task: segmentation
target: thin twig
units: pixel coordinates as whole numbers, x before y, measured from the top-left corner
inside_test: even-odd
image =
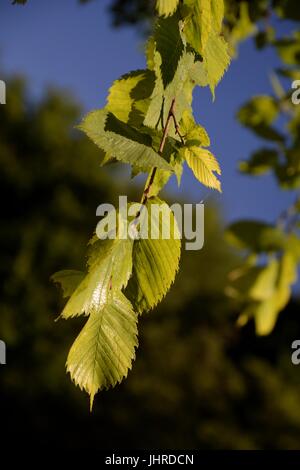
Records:
[[[163,134],[158,152],[162,156],[168,134],[171,120],[173,119],[177,126],[178,128],[177,122],[175,116],[175,99],[173,99],[171,105],[168,115],[166,123],[164,129]],[[150,176],[149,181],[146,185],[144,190],[141,202],[142,205],[145,205],[147,202],[149,193],[153,184],[157,171],[157,167],[154,167],[151,172]],[[136,217],[137,218],[138,218],[140,214],[140,210]]]
[[[184,139],[184,138],[180,132],[178,123],[177,122],[176,116],[175,115],[173,111],[172,113],[172,118],[174,123],[176,134],[177,135],[178,135],[180,139],[182,144],[184,145],[185,144]]]

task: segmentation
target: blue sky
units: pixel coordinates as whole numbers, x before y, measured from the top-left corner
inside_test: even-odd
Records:
[[[5,73],[20,73],[28,78],[30,90],[34,98],[41,96],[46,86],[53,85],[62,87],[72,93],[83,106],[84,111],[104,106],[108,89],[113,81],[126,72],[144,67],[145,63],[141,48],[141,38],[133,28],[112,29],[107,8],[110,0],[96,0],[85,6],[79,5],[75,0],[29,0],[26,6],[12,6],[10,0],[0,0],[0,64]],[[293,201],[294,197],[293,193],[279,190],[272,176],[253,178],[238,174],[237,164],[240,159],[248,157],[260,144],[260,140],[239,125],[235,119],[235,114],[239,106],[249,99],[252,95],[271,92],[270,73],[278,63],[275,53],[270,49],[258,53],[250,40],[240,47],[239,57],[235,60],[216,91],[216,99],[213,103],[208,89],[199,89],[195,94],[194,106],[196,119],[207,129],[212,141],[211,149],[219,159],[223,170],[222,178],[223,194],[219,196],[214,191],[208,191],[199,184],[187,168],[184,173],[181,190],[177,190],[174,181],[170,186],[172,194],[178,191],[189,201],[198,202],[204,198],[215,197],[223,208],[226,219],[231,221],[240,218],[255,218],[273,221],[285,207]],[[284,28],[280,27],[282,31],[289,29],[290,25]]]

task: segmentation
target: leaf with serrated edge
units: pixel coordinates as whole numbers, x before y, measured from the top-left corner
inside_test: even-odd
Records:
[[[215,88],[223,76],[229,65],[231,59],[228,52],[228,45],[222,36],[211,34],[207,42],[204,58],[204,66],[207,74],[208,82],[214,99],[215,96]]]
[[[162,222],[153,216],[152,224],[153,222],[152,230],[157,228],[159,235],[158,239],[142,239],[134,241],[133,256],[133,272],[126,291],[126,294],[133,304],[135,310],[139,313],[152,309],[165,296],[174,280],[179,266],[180,255],[181,251],[181,241],[177,223],[173,214],[167,204],[157,198],[151,198],[147,203],[149,227],[150,231],[151,221],[151,208],[154,204],[166,210],[166,215],[170,221],[170,239],[163,239],[162,232]],[[163,224],[166,224],[165,219]]]
[[[178,6],[179,2],[179,0],[157,0],[156,5],[156,6],[159,16],[169,16],[173,14],[176,10]]]
[[[91,311],[100,309],[119,291],[126,286],[130,277],[132,270],[132,240],[128,239],[124,240],[113,240],[98,241],[93,245],[90,252],[89,271],[83,280],[78,286],[64,308],[61,317],[66,319],[80,315],[89,315]]]
[[[134,126],[141,126],[144,119],[144,115],[150,103],[150,97],[153,91],[155,83],[155,73],[149,70],[138,70],[129,73],[121,77],[119,80],[115,81],[110,89],[106,107],[107,110],[115,115],[120,120]]]
[[[184,34],[188,42],[200,55],[204,56],[206,45],[212,29],[212,19],[211,0],[200,0],[202,1],[195,0],[191,1],[189,0],[190,8],[190,14],[187,18],[185,22],[184,29]]]
[[[211,4],[212,24],[213,30],[218,33],[221,33],[225,7],[224,4],[224,0],[212,0]]]
[[[165,19],[161,19],[156,23],[154,38],[156,46],[156,49],[159,53],[162,59],[160,68],[161,70],[161,77],[165,88],[173,79],[177,70],[179,61],[184,51],[184,47],[180,33],[178,24],[179,20],[178,15],[173,16]]]
[[[103,110],[99,110],[89,113],[78,127],[78,128],[87,134],[90,139],[103,150],[108,153],[113,155],[116,159],[125,163],[133,164],[146,172],[155,167],[166,170],[172,170],[168,163],[160,156],[155,152],[151,146],[151,137],[117,119],[113,114]],[[110,128],[106,127],[109,120]]]
[[[219,164],[213,154],[209,151],[205,149],[198,147],[192,147],[188,148],[183,149],[185,159],[188,165],[192,170],[195,176],[201,183],[210,188],[215,189],[221,192],[221,184],[214,173],[221,174],[221,170]]]
[[[190,147],[191,146],[201,146],[206,147],[210,146],[210,140],[208,135],[205,129],[201,126],[196,124],[191,114],[187,111],[185,111],[182,116],[182,119],[180,125],[180,130],[181,134],[184,138],[186,146]]]
[[[145,118],[144,124],[148,127],[161,129],[162,127],[161,116],[163,123],[166,123],[168,115],[173,99],[176,101],[175,110],[176,118],[178,122],[181,120],[182,115],[185,110],[191,110],[193,83],[189,73],[194,64],[194,55],[191,53],[183,53],[173,80],[168,85],[165,90],[162,81],[160,74],[160,69],[161,59],[160,54],[156,51],[155,56],[156,65],[155,67],[158,74],[155,87],[151,98],[151,102]],[[172,127],[171,130],[170,135],[175,137],[175,130],[172,135]]]
[[[66,367],[76,385],[85,390],[90,396],[91,410],[95,394],[100,390],[112,387],[121,382],[131,368],[132,362],[135,358],[135,349],[138,345],[137,334],[137,316],[133,310],[131,304],[121,292],[114,299],[113,303],[108,303],[101,309],[96,309],[92,311],[90,317],[72,346],[67,359]]]

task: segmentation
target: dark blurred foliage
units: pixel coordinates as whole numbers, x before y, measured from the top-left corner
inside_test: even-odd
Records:
[[[111,14],[113,19],[113,23],[115,26],[119,26],[127,24],[134,25],[146,22],[153,18],[155,10],[155,0],[114,0],[110,9]]]
[[[244,19],[240,18],[241,4],[248,4],[249,15],[251,22],[256,23],[262,20],[267,23],[274,12],[282,18],[300,21],[300,4],[299,0],[225,0],[226,9],[225,16],[226,23],[230,28],[235,27],[240,19],[243,21],[243,29],[247,26]],[[148,31],[149,20],[151,22],[155,14],[155,0],[112,0],[112,4],[109,8],[114,26],[137,25],[143,30]],[[97,0],[80,0],[84,3]],[[260,25],[260,33],[262,25]],[[264,28],[262,30],[264,33]]]
[[[237,15],[242,2],[248,4],[251,21],[256,22],[261,19],[265,19],[269,17],[273,9],[281,16],[287,19],[296,20],[300,20],[300,4],[298,0],[225,0],[227,20],[233,15]],[[143,23],[153,18],[155,11],[155,6],[156,0],[112,0],[112,4],[109,8],[112,14],[114,25],[135,24]],[[29,0],[11,0],[12,4],[26,4]],[[95,0],[77,0],[80,4],[85,4]]]
[[[96,396],[94,414],[89,413],[88,398],[71,383],[64,370],[64,364],[69,347],[83,323],[82,319],[53,322],[62,307],[61,296],[49,280],[51,274],[62,267],[82,268],[86,244],[96,224],[95,209],[102,202],[115,202],[117,195],[127,193],[117,175],[99,167],[98,149],[72,127],[79,120],[80,110],[73,100],[54,90],[48,92],[40,103],[33,104],[28,97],[24,80],[9,79],[7,105],[0,107],[0,142],[2,219],[1,228],[1,257],[0,338],[7,342],[7,366],[0,366],[0,412],[2,428],[1,445],[5,441],[39,446],[72,448],[91,447],[101,449],[156,448],[251,449],[298,448],[300,432],[300,372],[290,359],[292,341],[300,335],[298,316],[299,305],[292,303],[282,315],[272,336],[257,339],[251,325],[241,331],[235,327],[236,311],[223,294],[227,273],[237,261],[224,242],[220,218],[217,207],[206,208],[206,243],[203,251],[184,253],[181,270],[171,291],[158,309],[140,318],[140,345],[136,362],[126,381],[115,389]]]

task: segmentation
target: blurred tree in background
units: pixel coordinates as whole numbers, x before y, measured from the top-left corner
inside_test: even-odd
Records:
[[[267,337],[257,338],[251,321],[243,330],[234,326],[239,313],[236,303],[224,295],[228,274],[240,261],[224,240],[222,220],[217,207],[206,208],[206,244],[204,250],[192,254],[184,253],[181,270],[170,293],[157,310],[141,319],[139,352],[135,367],[126,381],[118,389],[102,394],[97,401],[93,415],[88,412],[87,399],[70,382],[64,371],[64,361],[75,334],[82,324],[80,319],[70,322],[53,323],[62,306],[55,288],[49,282],[50,275],[62,266],[82,268],[86,244],[95,225],[95,208],[102,202],[113,202],[117,194],[129,192],[114,172],[99,168],[98,149],[73,129],[82,111],[73,99],[56,90],[48,91],[40,103],[31,102],[23,79],[8,78],[8,104],[0,111],[0,144],[2,213],[1,238],[1,294],[0,335],[7,343],[8,365],[0,369],[0,413],[6,429],[4,439],[67,448],[147,448],[260,449],[299,448],[300,426],[300,375],[290,359],[292,341],[300,335],[299,304],[292,300],[281,316],[272,334]],[[148,15],[147,2],[114,2],[115,23],[134,22]],[[253,1],[250,9],[261,18],[265,16],[267,2]],[[239,7],[228,27],[239,38],[238,26],[241,16]],[[289,16],[291,1],[280,2]]]

